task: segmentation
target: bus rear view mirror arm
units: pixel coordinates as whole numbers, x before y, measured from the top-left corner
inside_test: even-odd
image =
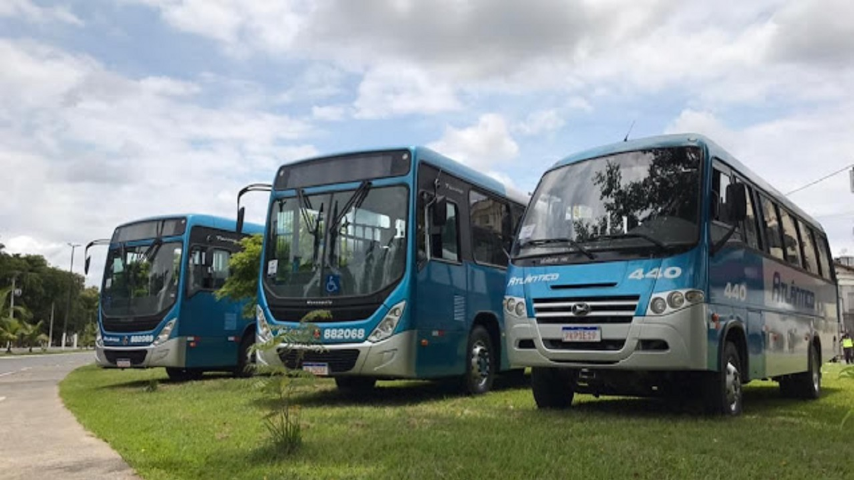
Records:
[[[88,252],[91,247],[97,245],[109,245],[111,239],[99,239],[92,241],[86,245],[84,252],[85,260],[84,271],[84,275],[88,275],[89,270],[91,261],[91,257]]]
[[[446,197],[442,196],[437,196],[434,201],[432,208],[432,222],[433,226],[442,227],[447,223],[447,201]]]
[[[237,204],[236,233],[242,233],[245,214],[245,208],[240,206],[240,198],[246,193],[253,191],[263,191],[268,192],[272,191],[272,184],[260,183],[253,183],[255,184],[250,184],[240,190],[237,196]]]

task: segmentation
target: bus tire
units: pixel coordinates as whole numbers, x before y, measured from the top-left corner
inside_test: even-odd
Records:
[[[792,390],[792,396],[799,398],[810,400],[814,400],[819,398],[821,393],[821,366],[818,353],[814,344],[810,344],[808,352],[808,371],[793,376],[790,381]]]
[[[531,375],[531,383],[533,395],[538,408],[543,409],[566,409],[570,407],[574,396],[576,376],[575,372],[571,370],[547,367],[533,367]]]
[[[476,325],[472,330],[467,343],[465,373],[462,382],[463,392],[470,395],[478,395],[486,393],[491,389],[495,376],[496,362],[491,338],[487,330],[482,325]]]
[[[723,349],[720,359],[720,367],[718,372],[710,372],[704,380],[703,396],[706,409],[708,413],[716,415],[736,416],[741,415],[743,406],[742,363],[737,347],[733,342],[727,341]]]
[[[255,341],[255,332],[250,332],[242,338],[238,351],[237,365],[233,372],[234,377],[245,378],[251,377],[253,373],[252,369],[254,366],[254,354],[250,350]]]
[[[376,378],[368,377],[336,377],[335,380],[337,388],[341,393],[348,395],[364,395],[373,391],[376,384]]]

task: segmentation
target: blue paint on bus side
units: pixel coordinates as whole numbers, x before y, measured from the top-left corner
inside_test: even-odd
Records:
[[[228,299],[216,300],[213,290],[201,290],[191,293],[188,284],[192,233],[194,227],[210,228],[234,234],[237,223],[231,219],[199,214],[178,214],[144,218],[118,226],[117,229],[130,224],[178,218],[186,218],[186,227],[183,235],[159,238],[163,243],[180,242],[182,246],[181,264],[175,301],[153,328],[136,331],[109,331],[104,326],[103,310],[99,307],[98,318],[99,330],[103,350],[110,350],[116,358],[121,358],[122,353],[137,347],[137,351],[147,351],[143,365],[134,364],[133,367],[146,366],[162,366],[178,368],[223,368],[236,366],[240,342],[244,335],[253,332],[255,319],[243,317],[241,312],[245,303]],[[158,358],[157,346],[152,343],[173,319],[175,323],[167,339],[167,343],[172,341],[171,351]],[[263,234],[263,225],[244,223],[243,233],[248,235]],[[125,242],[124,247],[150,246],[155,242],[154,238]],[[106,362],[102,355],[98,355],[99,364],[108,367],[115,366],[115,362]],[[109,249],[122,248],[121,243],[111,243]]]

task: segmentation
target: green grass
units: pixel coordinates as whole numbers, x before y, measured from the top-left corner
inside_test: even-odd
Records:
[[[702,417],[690,407],[643,399],[577,397],[572,410],[559,412],[537,411],[528,388],[505,387],[481,397],[458,396],[445,385],[423,382],[381,383],[377,393],[365,401],[341,398],[329,380],[319,381],[300,395],[305,445],[292,457],[278,457],[272,452],[261,420],[270,403],[253,385],[255,380],[210,376],[201,381],[182,384],[168,383],[162,369],[139,371],[100,370],[91,365],[72,372],[61,384],[61,397],[85,427],[114,447],[142,477],[149,479],[184,478],[288,478],[652,478],[750,478],[755,479],[854,478],[854,425],[839,426],[847,411],[854,406],[854,380],[838,379],[839,365],[825,366],[824,397],[814,402],[780,399],[775,383],[752,383],[746,390],[744,415],[736,420]],[[145,391],[151,379],[162,380],[155,392]]]

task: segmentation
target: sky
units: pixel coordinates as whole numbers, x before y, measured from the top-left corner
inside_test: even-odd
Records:
[[[54,265],[68,269],[72,244],[110,236],[117,224],[153,215],[194,212],[234,216],[236,191],[250,182],[270,182],[278,165],[310,156],[399,145],[425,145],[530,193],[545,170],[557,160],[580,150],[622,140],[633,121],[632,138],[685,131],[707,135],[784,193],[854,163],[854,4],[848,0],[683,1],[679,0],[528,0],[520,3],[483,0],[315,0],[82,0],[74,1],[0,0],[0,240],[10,252],[44,255]],[[826,227],[834,255],[854,254],[854,195],[845,172],[789,197]],[[245,197],[250,222],[263,220],[265,197],[258,193]],[[95,250],[87,284],[99,284],[105,252]],[[77,249],[74,271],[82,273],[82,253]]]

